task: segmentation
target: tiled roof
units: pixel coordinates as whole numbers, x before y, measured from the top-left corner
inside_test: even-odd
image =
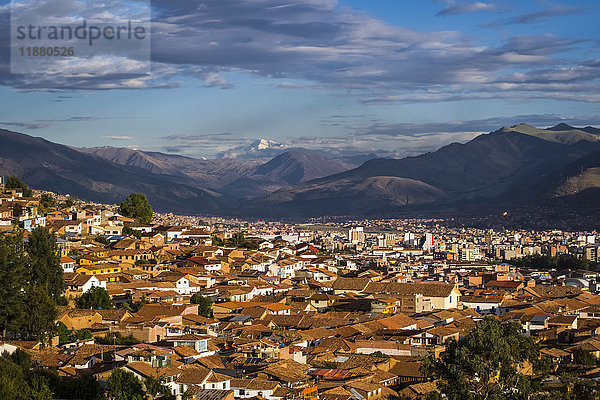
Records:
[[[441,284],[431,283],[407,283],[385,282],[370,282],[364,292],[367,293],[383,293],[403,295],[410,295],[421,294],[427,297],[448,297],[454,289],[454,285],[439,283]]]

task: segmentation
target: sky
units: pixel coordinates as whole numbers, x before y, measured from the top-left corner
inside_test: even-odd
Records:
[[[521,122],[544,128],[562,122],[577,126],[600,125],[600,1],[496,0],[151,0],[107,0],[103,1],[45,0],[0,0],[0,127],[77,147],[116,146],[210,158],[228,150],[244,147],[261,137],[289,146],[325,150],[333,154],[375,153],[384,156],[401,157],[431,151],[451,142],[463,142],[485,132]],[[147,48],[132,42],[105,42],[116,49],[114,54],[104,55],[102,46],[76,48],[76,57],[18,58],[15,26],[18,18],[46,25],[66,18],[111,24],[148,22]]]

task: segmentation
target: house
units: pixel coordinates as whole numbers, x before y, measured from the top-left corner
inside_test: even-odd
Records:
[[[279,361],[270,365],[260,372],[271,379],[279,382],[283,386],[290,388],[299,388],[308,387],[311,380],[311,377],[306,373],[310,367],[307,365],[296,362],[288,359]]]
[[[176,383],[180,386],[182,394],[190,387],[195,386],[209,390],[222,390],[226,391],[230,390],[231,377],[215,372],[210,369],[195,363],[193,364],[187,365],[181,368],[182,373],[177,379]]]
[[[316,268],[307,267],[309,268],[304,268],[295,272],[295,278],[303,278],[312,279],[318,282],[332,282],[338,277],[336,273],[323,268]]]
[[[194,359],[209,356],[215,354],[215,351],[209,350],[209,342],[213,337],[206,335],[189,334],[173,337],[168,337],[164,340],[174,348],[181,347],[185,346],[193,349],[198,353],[193,357]]]
[[[310,305],[314,307],[318,311],[325,311],[327,308],[332,306],[337,296],[330,295],[323,293],[316,293],[310,296],[309,301]]]
[[[270,265],[269,267],[269,271],[271,275],[286,279],[290,279],[294,277],[296,272],[297,271],[303,268],[305,262],[308,261],[292,256],[290,256]]]
[[[378,352],[385,354],[389,356],[411,356],[411,348],[410,344],[404,344],[392,341],[376,340],[355,340],[356,348],[356,353],[361,354],[370,354]]]
[[[116,264],[110,263],[100,263],[98,264],[94,264],[82,265],[76,268],[76,273],[83,275],[95,275],[112,274],[121,272],[122,268],[121,266]],[[116,278],[107,278],[107,280],[112,281],[116,280]]]
[[[196,386],[190,386],[186,393],[189,395],[191,400],[234,400],[235,398],[233,390],[204,389],[200,387]]]
[[[547,320],[546,325],[547,323],[548,328],[553,327],[561,327],[569,329],[577,329],[577,324],[578,316],[574,315],[560,315],[551,318]]]
[[[504,290],[514,292],[523,288],[525,284],[521,281],[497,280],[490,280],[483,284],[486,289],[497,290]]]
[[[430,301],[432,309],[445,309],[458,308],[461,303],[461,293],[455,285],[440,283],[407,283],[385,282],[369,282],[363,292],[371,294],[379,293],[393,295],[409,296],[422,295],[422,301]],[[416,302],[420,297],[415,297]],[[337,282],[334,282],[334,289]],[[370,278],[361,278],[365,280]]]
[[[114,250],[110,251],[109,255],[111,259],[120,263],[135,264],[140,261],[145,261],[153,259],[153,254],[150,250],[134,249],[125,249],[123,250]]]
[[[185,392],[185,388],[176,381],[184,372],[179,367],[183,364],[173,359],[174,353],[172,350],[156,346],[145,344],[141,344],[134,347],[135,350],[128,355],[128,362],[123,368],[134,374],[139,379],[143,381],[151,376],[161,380],[162,384],[168,387],[172,395],[178,398]]]
[[[458,341],[460,332],[460,329],[453,327],[441,326],[428,329],[416,334],[410,336],[410,344],[413,346],[417,346],[424,347],[444,344],[448,339],[452,338]]]
[[[64,256],[60,258],[60,262],[62,269],[63,267],[63,272],[67,273],[71,273],[75,272],[76,261],[70,257]]]
[[[479,313],[483,315],[490,314],[495,314],[499,313],[500,306],[505,296],[481,296],[471,295],[465,296],[464,294],[461,299],[463,306],[474,309]]]
[[[236,399],[256,398],[258,396],[268,400],[277,400],[275,395],[279,388],[282,388],[279,382],[272,380],[267,380],[263,378],[255,378],[253,379],[232,379],[230,388],[234,391],[234,395]]]
[[[70,273],[68,274],[63,274],[66,286],[68,291],[73,292],[72,294],[82,294],[86,292],[93,287],[102,287],[106,289],[106,280],[100,280],[100,278],[94,275],[83,275],[76,273]]]
[[[371,279],[367,277],[363,278],[352,278],[338,277],[334,282],[332,287],[334,291],[334,294],[339,295],[348,293],[352,293],[356,294],[364,292],[364,291],[371,282]]]
[[[78,330],[87,328],[91,328],[95,324],[102,323],[102,315],[97,310],[77,309],[71,309],[67,307],[60,307],[57,319],[58,322],[62,322],[69,330]]]

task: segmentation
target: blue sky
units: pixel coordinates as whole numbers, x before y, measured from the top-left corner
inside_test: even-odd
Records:
[[[221,151],[242,146],[262,137],[291,146],[328,150],[333,153],[374,153],[398,157],[429,151],[451,142],[468,140],[476,134],[523,122],[543,127],[565,122],[576,125],[600,125],[600,27],[600,2],[593,0],[553,1],[463,0],[156,0],[152,1],[152,71],[147,74],[117,74],[105,65],[90,63],[91,72],[83,77],[59,66],[41,74],[9,74],[9,2],[0,0],[1,38],[4,44],[0,67],[0,127],[42,137],[60,143],[83,147],[109,145],[211,158]],[[78,0],[39,0],[39,10],[78,7]],[[123,0],[103,1],[107,9]]]

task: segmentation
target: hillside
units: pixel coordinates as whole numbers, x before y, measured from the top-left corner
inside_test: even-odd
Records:
[[[562,123],[553,127],[545,129],[541,129],[525,124],[521,124],[511,127],[506,127],[501,130],[508,132],[512,131],[526,134],[549,141],[566,144],[574,144],[580,141],[596,142],[600,140],[600,137],[597,129],[589,127],[580,129]]]
[[[304,182],[268,195],[264,201],[269,206],[259,205],[262,209],[266,208],[276,216],[298,211],[302,215],[320,215],[331,207],[323,208],[319,205],[336,204],[334,212],[341,215],[369,212],[364,207],[356,208],[355,204],[361,203],[364,193],[355,186],[366,179],[392,177],[410,179],[437,190],[434,197],[432,191],[414,193],[407,204],[412,205],[430,204],[429,209],[488,204],[503,205],[526,201],[541,189],[534,184],[537,180],[600,148],[596,135],[576,129],[562,130],[560,126],[555,130],[541,130],[522,124],[479,136],[464,144],[453,143],[434,152],[402,159],[377,159],[368,161],[356,169],[312,181]],[[400,209],[399,205],[392,202],[373,201],[370,211],[381,211],[383,206],[389,212]],[[403,195],[404,191],[392,185],[380,199],[387,199]],[[259,204],[247,206],[246,212],[254,214]],[[312,207],[306,207],[307,201],[311,201]],[[589,142],[586,135],[591,135]]]
[[[217,190],[237,179],[252,173],[257,165],[262,163],[257,160],[233,159],[216,159],[206,160],[177,155],[106,146],[93,148],[81,148],[77,150],[95,155],[121,165],[137,168],[156,174],[171,176],[171,180],[202,188],[211,188]]]
[[[78,151],[66,146],[50,142],[46,140],[6,130],[0,130],[0,175],[20,175],[31,187],[69,194],[82,198],[101,202],[120,203],[130,192],[144,192],[155,209],[190,213],[205,210],[211,212],[225,210],[237,204],[232,197],[219,193],[173,182],[160,175],[138,169],[119,165],[99,157]]]
[[[302,182],[335,174],[347,170],[342,164],[334,160],[328,159],[317,154],[306,150],[295,150],[281,154],[264,164],[257,166],[253,173],[247,176],[237,179],[223,188],[224,191],[243,198],[254,198],[263,196],[282,188]]]
[[[434,152],[401,159],[370,159],[358,167],[350,170],[340,162],[306,150],[289,150],[264,163],[256,160],[234,159],[201,160],[183,156],[110,147],[76,149],[26,135],[5,130],[0,130],[0,175],[18,174],[32,187],[67,193],[95,201],[118,203],[131,192],[144,192],[156,209],[191,214],[209,214],[272,217],[299,217],[333,215],[384,215],[415,212],[434,214],[441,210],[450,213],[460,210],[467,212],[541,204],[558,210],[564,202],[583,208],[596,208],[595,194],[600,192],[600,144],[597,127],[577,128],[562,124],[544,130],[521,124],[481,135],[464,144],[456,143],[445,146]]]

